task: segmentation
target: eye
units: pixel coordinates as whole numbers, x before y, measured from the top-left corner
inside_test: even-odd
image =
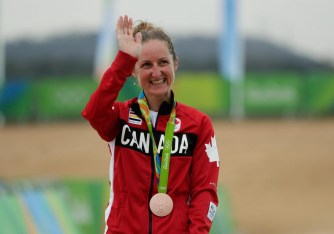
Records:
[[[143,68],[148,68],[152,65],[148,62],[143,62],[145,63],[142,63],[140,67]]]
[[[167,60],[162,60],[158,63],[161,65],[165,65],[169,64],[169,61]]]

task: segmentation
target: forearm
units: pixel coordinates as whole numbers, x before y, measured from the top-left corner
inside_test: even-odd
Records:
[[[207,129],[203,131],[199,140],[193,160],[192,169],[191,173],[192,177],[190,199],[189,209],[190,231],[191,234],[200,233],[209,233],[214,217],[218,203],[217,187],[219,171],[219,158],[213,129],[211,123],[208,118],[204,118],[201,123],[202,129]]]
[[[199,186],[192,191],[192,196],[190,200],[189,209],[190,228],[189,229],[191,234],[200,233],[209,233],[216,211],[218,204],[217,185],[213,182],[209,182],[212,183],[205,187],[201,187]]]
[[[91,95],[90,99],[82,112],[83,117],[90,122],[92,126],[96,129],[102,138],[109,141],[112,136],[108,134],[108,130],[118,117],[117,105],[115,105],[115,101],[128,76],[130,76],[137,59],[121,51],[120,50],[111,66],[104,74],[98,87],[95,92]]]

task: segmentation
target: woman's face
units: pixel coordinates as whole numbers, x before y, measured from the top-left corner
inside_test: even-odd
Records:
[[[143,42],[141,53],[136,64],[133,75],[138,79],[140,85],[144,91],[147,98],[150,99],[150,97],[154,98],[158,97],[164,99],[169,97],[171,87],[174,81],[175,77],[175,72],[177,68],[177,63],[174,63],[173,58],[168,49],[166,42],[159,40],[150,40],[144,43]]]

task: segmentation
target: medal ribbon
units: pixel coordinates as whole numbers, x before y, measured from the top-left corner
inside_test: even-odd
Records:
[[[172,144],[174,132],[174,128],[175,124],[174,122],[176,114],[176,102],[174,101],[171,113],[166,127],[164,139],[164,144],[162,154],[162,163],[160,160],[157,145],[154,138],[153,132],[153,128],[151,120],[150,113],[147,101],[143,91],[142,91],[138,97],[138,101],[142,115],[143,116],[148,127],[149,132],[153,147],[153,154],[155,169],[155,173],[157,181],[158,187],[158,193],[167,193],[168,176],[169,172],[170,158],[172,148]]]

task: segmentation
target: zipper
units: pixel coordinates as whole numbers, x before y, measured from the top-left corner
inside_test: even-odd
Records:
[[[148,198],[149,202],[153,195],[153,190],[155,183],[155,172],[154,157],[152,153],[151,158],[151,182],[150,184],[149,199]],[[152,220],[152,213],[150,209],[149,205],[148,203],[149,221],[149,229],[148,233],[151,234],[153,233]],[[154,140],[156,137],[156,127],[158,123],[159,114],[158,114],[155,122],[155,126],[152,126]],[[153,144],[152,147],[153,149]]]
[[[153,191],[154,181],[155,183],[154,178],[155,174],[154,173],[155,168],[154,167],[154,163],[153,154],[151,157],[151,181],[150,185],[149,198],[148,200],[149,202],[153,194]],[[148,205],[149,222],[149,229],[148,233],[151,234],[152,234],[152,213],[150,209],[149,204]]]
[[[149,202],[153,195],[153,190],[156,183],[155,172],[155,170],[154,157],[152,153],[151,158],[151,180],[149,196]],[[153,232],[153,223],[152,218],[153,214],[150,209],[149,205],[148,203],[149,219],[149,234],[152,234]],[[155,126],[152,126],[153,136],[155,140],[156,138],[156,126],[158,125],[159,113],[160,112],[158,112],[155,123]]]

